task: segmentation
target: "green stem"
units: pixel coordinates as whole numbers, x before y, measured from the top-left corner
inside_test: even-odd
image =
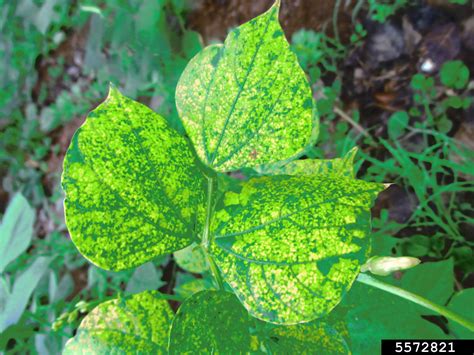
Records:
[[[207,201],[206,206],[206,219],[203,232],[202,241],[202,246],[206,252],[207,252],[210,242],[209,237],[210,239],[210,226],[212,210],[212,199],[214,184],[214,179],[211,177],[207,177],[208,181]]]
[[[210,254],[206,253],[207,259],[210,267],[211,273],[212,273],[217,285],[219,290],[224,290],[224,283],[221,275],[214,260]]]
[[[425,298],[400,288],[379,280],[366,274],[361,273],[358,277],[357,281],[387,292],[408,300],[425,308],[435,312],[459,324],[473,332],[474,332],[474,323],[455,313],[443,306],[438,305],[430,301]]]
[[[214,191],[214,186],[215,180],[211,177],[207,177],[208,181],[207,201],[206,210],[206,219],[202,239],[202,246],[212,274],[219,290],[224,290],[224,283],[216,264],[212,257],[208,251],[210,243],[210,231],[211,217],[213,212],[212,203],[212,199]]]

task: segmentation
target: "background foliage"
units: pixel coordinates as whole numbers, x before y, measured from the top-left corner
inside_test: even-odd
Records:
[[[192,248],[127,271],[111,273],[89,264],[70,242],[64,223],[60,183],[63,156],[73,133],[82,123],[87,113],[105,97],[109,82],[113,82],[128,96],[147,104],[183,133],[174,104],[175,85],[188,60],[206,44],[223,38],[228,29],[266,9],[270,1],[243,2],[239,8],[234,1],[137,0],[87,1],[30,0],[4,1],[0,2],[0,210],[3,214],[0,235],[0,353],[58,353],[77,327],[81,318],[98,304],[121,292],[128,295],[150,289],[173,294],[172,308],[196,291],[213,287],[203,263],[191,256]],[[307,157],[320,158],[342,157],[355,145],[362,147],[356,157],[358,177],[371,181],[396,183],[379,197],[374,210],[374,255],[407,255],[421,258],[426,264],[384,279],[465,314],[473,301],[474,271],[474,198],[474,149],[471,141],[474,130],[473,82],[474,20],[471,5],[456,1],[413,3],[406,1],[351,1],[348,7],[329,1],[319,4],[302,2],[300,10],[283,0],[282,22],[300,62],[308,75],[321,117],[320,138]],[[376,289],[369,295],[375,302],[367,303],[367,289],[358,284],[336,311],[345,321],[353,352],[363,352],[368,333],[375,338],[469,336],[463,328],[447,328],[445,320]],[[285,332],[258,325],[254,330],[271,337]],[[303,16],[309,5],[323,17]],[[225,16],[208,16],[221,11]],[[194,274],[204,270],[204,277]]]

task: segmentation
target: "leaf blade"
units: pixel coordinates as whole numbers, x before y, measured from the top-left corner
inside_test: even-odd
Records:
[[[317,349],[319,353],[330,354],[351,354],[348,346],[344,338],[332,327],[328,324],[323,322],[314,322],[307,324],[300,324],[291,326],[275,327],[270,333],[265,345],[269,346],[273,353],[296,353],[303,354],[307,353],[309,349]]]
[[[211,291],[207,290],[196,293],[185,301],[178,310],[171,326],[169,348],[169,354],[193,353],[197,350],[203,353],[244,353],[248,351],[250,344],[249,323],[247,314],[233,294],[222,291]]]
[[[21,193],[17,193],[8,206],[0,226],[0,273],[2,273],[10,262],[14,260],[26,250],[30,244],[33,234],[33,226],[35,218],[35,211],[28,203]]]
[[[384,186],[342,177],[323,175],[319,176],[275,176],[252,179],[242,184],[239,192],[227,192],[222,202],[223,206],[216,212],[213,224],[214,241],[211,245],[211,251],[224,277],[249,312],[254,316],[265,321],[280,324],[293,324],[310,321],[326,314],[336,305],[355,280],[361,265],[367,257],[370,245],[367,237],[370,230],[370,207],[374,198]]]
[[[337,176],[343,176],[355,178],[354,163],[354,159],[358,151],[357,146],[348,152],[344,157],[331,159],[312,159],[296,160],[283,164],[277,163],[272,165],[268,165],[256,170],[261,175],[308,175],[331,174]]]
[[[22,315],[27,306],[30,297],[43,275],[47,270],[52,259],[45,257],[38,257],[21,275],[17,277],[13,286],[10,294],[3,293],[7,296],[6,303],[4,300],[4,309],[0,314],[0,332],[2,332],[11,325],[16,324]]]
[[[64,352],[66,354],[73,354],[83,351],[105,353],[137,353],[161,352],[166,348],[168,337],[168,329],[172,319],[173,313],[167,301],[159,298],[158,291],[146,291],[141,293],[105,302],[96,307],[84,318],[79,327],[77,335],[67,343]]]
[[[66,222],[73,241],[83,255],[95,264],[105,269],[121,270],[140,265],[156,257],[185,247],[193,241],[195,225],[198,221],[204,196],[203,177],[196,165],[194,157],[186,141],[168,126],[164,119],[146,107],[122,95],[112,87],[108,97],[89,117],[73,138],[65,159],[62,183],[66,196],[65,204]]]
[[[201,160],[207,165],[219,171],[228,171],[246,167],[253,167],[269,162],[283,160],[298,153],[308,144],[312,131],[317,131],[317,123],[313,116],[313,106],[311,90],[304,73],[298,63],[295,55],[291,51],[278,20],[279,5],[275,4],[272,8],[262,15],[237,28],[230,32],[223,46],[215,45],[206,48],[191,60],[181,77],[176,92],[176,102],[180,116]]]

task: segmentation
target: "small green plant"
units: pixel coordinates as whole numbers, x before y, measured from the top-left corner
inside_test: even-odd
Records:
[[[389,158],[382,161],[366,156],[372,165],[368,168],[368,177],[375,179],[389,179],[400,185],[409,186],[418,202],[418,206],[405,223],[388,222],[387,215],[374,221],[374,226],[385,236],[395,235],[404,228],[427,228],[414,236],[393,241],[399,244],[397,255],[408,255],[417,257],[428,256],[442,259],[453,257],[455,266],[467,274],[473,271],[471,243],[463,230],[463,224],[470,221],[471,204],[462,200],[461,195],[473,191],[472,175],[474,171],[472,152],[465,143],[452,137],[453,126],[450,116],[457,110],[466,110],[471,104],[472,100],[468,92],[469,69],[460,61],[448,61],[441,68],[438,78],[417,74],[412,77],[411,84],[413,91],[413,106],[407,111],[396,112],[389,118],[387,127],[390,140],[379,139],[379,143],[390,153]],[[418,142],[416,146],[410,146],[409,139],[417,138]],[[434,86],[437,80],[444,86]]]
[[[383,23],[392,15],[398,10],[408,4],[408,0],[368,0],[369,7],[369,11],[373,20]]]
[[[279,2],[266,13],[231,31],[223,45],[212,45],[199,52],[189,63],[179,81],[176,92],[177,110],[190,141],[169,126],[165,119],[148,108],[124,96],[112,86],[106,100],[90,114],[86,122],[75,134],[65,158],[62,184],[66,193],[65,208],[67,225],[74,243],[86,258],[101,268],[118,271],[136,267],[172,252],[181,265],[195,272],[209,269],[214,277],[215,287],[194,294],[185,300],[175,315],[166,301],[175,297],[149,291],[118,297],[94,308],[83,320],[75,337],[66,344],[65,353],[94,350],[99,353],[188,353],[192,352],[231,353],[257,352],[280,353],[318,348],[322,353],[346,353],[350,351],[334,309],[357,280],[405,298],[443,315],[473,332],[474,324],[446,308],[361,273],[361,267],[381,275],[417,264],[413,259],[370,259],[370,207],[385,184],[356,180],[353,167],[354,149],[345,157],[332,160],[297,160],[314,144],[319,128],[318,117],[307,79],[287,41],[278,20]],[[252,169],[254,177],[237,181],[226,173]]]

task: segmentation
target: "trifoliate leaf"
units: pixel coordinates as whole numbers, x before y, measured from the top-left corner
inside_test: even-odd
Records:
[[[64,350],[64,354],[90,353],[97,354],[164,353],[167,346],[169,329],[173,315],[172,311],[167,301],[159,298],[159,294],[155,291],[148,291],[138,294],[105,302],[93,309],[84,319],[79,327],[76,337],[68,341]]]
[[[206,257],[201,247],[193,243],[193,244],[185,248],[174,253],[174,258],[177,264],[183,269],[193,273],[202,273],[209,269],[208,268]]]
[[[230,354],[247,353],[250,346],[249,323],[248,314],[233,294],[221,291],[202,291],[192,296],[183,303],[178,310],[171,326],[169,349],[169,354],[197,353],[207,353]]]
[[[457,89],[462,89],[466,86],[469,81],[470,73],[468,68],[462,61],[458,60],[452,60],[444,63],[440,71],[440,77],[441,81],[445,86]]]
[[[95,110],[91,112],[86,122],[75,134],[64,161],[63,188],[66,193],[65,208],[67,225],[73,241],[83,255],[95,264],[105,269],[120,270],[140,265],[160,255],[181,249],[191,244],[195,235],[194,228],[204,196],[203,178],[197,167],[191,150],[184,138],[168,127],[165,119],[144,106],[123,96],[116,89],[111,88],[108,98]]]
[[[272,354],[313,354],[316,352],[319,354],[327,354],[342,355],[351,353],[345,340],[334,328],[323,322],[316,322],[308,324],[302,324],[291,326],[276,327],[269,333],[264,346],[270,349]]]
[[[215,238],[211,246],[211,251],[224,277],[249,312],[254,316],[265,321],[281,324],[292,324],[311,321],[326,314],[339,303],[345,292],[350,288],[367,256],[370,243],[368,236],[370,231],[370,206],[377,195],[384,187],[380,185],[343,177],[334,177],[330,175],[261,177],[241,184],[241,191],[226,193],[219,210],[215,213],[212,228]]]
[[[176,93],[176,101],[179,114],[200,158],[206,165],[219,171],[230,171],[245,167],[255,167],[259,165],[286,159],[301,151],[309,142],[313,130],[317,131],[317,124],[313,120],[313,103],[311,89],[295,55],[291,50],[278,20],[278,2],[268,11],[231,31],[223,45],[213,45],[206,48],[190,61],[179,81]]]

